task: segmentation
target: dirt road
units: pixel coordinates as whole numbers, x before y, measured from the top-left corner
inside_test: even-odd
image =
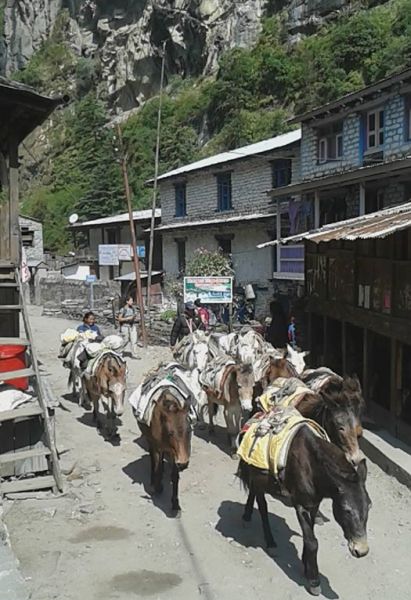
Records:
[[[56,359],[59,333],[70,324],[62,320],[41,317],[38,309],[32,309],[32,322],[39,351],[52,390],[61,401],[61,408],[57,409],[57,435],[63,468],[70,474],[63,497],[18,501],[8,504],[6,520],[14,548],[29,584],[32,600],[102,600],[144,598],[175,600],[231,600],[235,598],[293,600],[306,599],[300,559],[302,542],[294,511],[273,500],[269,502],[272,528],[278,544],[277,557],[271,559],[262,549],[262,534],[259,517],[255,512],[252,528],[244,530],[240,524],[245,495],[234,475],[236,464],[224,451],[225,438],[223,429],[218,429],[215,440],[209,441],[206,433],[194,437],[190,467],[182,476],[180,501],[184,510],[181,519],[168,518],[169,494],[155,501],[144,491],[149,475],[149,458],[140,445],[140,434],[128,406],[121,429],[121,445],[116,447],[104,441],[92,424],[90,416],[70,401],[65,385],[68,374]],[[373,502],[369,523],[370,555],[358,561],[350,556],[341,531],[331,518],[330,503],[324,503],[322,510],[332,520],[317,529],[323,594],[326,598],[348,600],[409,600],[411,584],[409,561],[411,544],[411,492],[370,463],[368,489]],[[149,348],[142,361],[129,361],[129,390],[133,389],[144,372],[169,355],[165,348]]]

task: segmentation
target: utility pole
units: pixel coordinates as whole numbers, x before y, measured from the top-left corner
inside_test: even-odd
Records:
[[[160,83],[159,105],[158,112],[156,149],[155,156],[155,168],[153,188],[152,209],[150,233],[149,256],[147,288],[147,308],[149,316],[149,323],[151,327],[150,303],[151,305],[151,288],[153,261],[154,237],[156,206],[158,181],[159,159],[160,144],[161,124],[162,101],[163,97],[164,74],[165,70],[165,55],[166,41],[164,41],[162,48],[163,52],[162,61]]]
[[[130,232],[132,247],[132,252],[136,285],[136,302],[140,310],[142,339],[144,348],[147,348],[147,338],[145,324],[144,303],[141,282],[139,260],[137,254],[137,242],[135,232],[132,207],[131,199],[131,195],[128,177],[127,166],[127,158],[124,151],[121,129],[118,123],[117,128],[118,140],[119,142],[120,158],[124,183],[125,192],[127,203],[129,216]]]

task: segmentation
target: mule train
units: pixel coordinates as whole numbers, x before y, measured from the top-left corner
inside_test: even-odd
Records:
[[[306,369],[304,352],[298,352],[289,347],[285,350],[275,349],[253,330],[245,328],[236,334],[218,335],[195,332],[184,338],[174,349],[174,362],[164,363],[145,375],[140,385],[130,396],[129,401],[142,434],[147,441],[151,465],[150,485],[152,494],[162,494],[166,459],[170,465],[171,511],[174,516],[180,515],[179,483],[180,475],[190,463],[192,432],[196,425],[203,426],[208,414],[209,436],[213,435],[215,415],[221,405],[227,432],[229,453],[234,458],[239,458],[238,476],[248,491],[242,522],[249,525],[256,501],[260,512],[267,551],[271,553],[276,544],[269,525],[265,493],[281,498],[294,507],[303,533],[304,547],[302,557],[308,592],[316,595],[321,592],[317,560],[318,542],[313,531],[322,498],[332,498],[334,517],[342,529],[352,555],[360,558],[369,552],[366,529],[370,500],[365,487],[367,468],[358,441],[362,434],[361,418],[364,406],[360,383],[356,377],[340,376],[326,368]],[[80,403],[86,405],[91,399],[96,414],[100,399],[106,408],[108,435],[115,433],[115,418],[123,411],[126,371],[125,362],[115,350],[104,347],[92,373],[81,373]],[[79,377],[84,341],[77,341],[68,354],[72,380]]]

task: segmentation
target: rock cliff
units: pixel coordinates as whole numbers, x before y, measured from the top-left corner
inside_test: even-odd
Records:
[[[166,42],[166,63],[167,77],[176,74],[194,77],[214,71],[221,52],[233,47],[248,47],[258,38],[263,14],[281,13],[291,41],[316,30],[324,21],[361,4],[360,0],[233,0],[3,0],[3,38],[0,44],[0,68],[7,76],[25,66],[31,57],[51,34],[60,10],[68,10],[70,21],[68,41],[75,56],[93,58],[97,64],[101,92],[117,110],[128,110],[138,106],[158,90],[162,43]]]

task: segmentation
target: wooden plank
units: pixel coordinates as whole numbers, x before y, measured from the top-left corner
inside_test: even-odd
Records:
[[[18,304],[8,304],[2,305],[4,304],[0,305],[0,311],[19,310],[23,309],[22,308],[22,305]]]
[[[23,491],[38,490],[48,488],[53,488],[55,485],[55,481],[53,476],[49,475],[47,476],[42,476],[12,481],[3,481],[0,485],[0,493],[4,495],[4,494]]]
[[[43,411],[39,404],[33,402],[31,405],[16,409],[2,412],[0,412],[0,422],[24,418],[30,418],[36,416],[43,415]]]
[[[0,337],[0,345],[15,345],[30,346],[30,341],[24,338],[6,337]]]
[[[29,450],[28,450],[0,455],[0,464],[12,463],[23,460],[35,457],[46,457],[50,455],[50,450],[47,448],[42,449],[38,448],[34,448]]]
[[[31,368],[25,368],[27,369],[23,369],[12,371],[4,372],[0,372],[0,381],[5,381],[32,376],[35,374],[34,370]]]

